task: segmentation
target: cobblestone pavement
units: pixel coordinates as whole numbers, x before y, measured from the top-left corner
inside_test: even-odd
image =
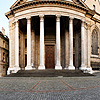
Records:
[[[48,77],[42,78],[44,77],[39,78],[33,77],[6,77],[0,78],[0,100],[100,100],[100,73],[96,73],[97,76],[87,77]]]

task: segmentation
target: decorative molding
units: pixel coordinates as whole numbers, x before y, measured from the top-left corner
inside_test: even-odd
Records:
[[[45,15],[41,14],[38,16],[40,17],[40,21],[44,21],[44,16]]]
[[[31,19],[31,16],[26,16],[26,19],[29,20]]]
[[[84,7],[75,3],[73,3],[66,1],[62,1],[58,0],[54,1],[55,0],[51,1],[53,0],[48,1],[50,0],[44,1],[40,0],[42,1],[37,1],[27,2],[18,6],[13,7],[9,10],[12,10],[10,11],[5,14],[8,19],[9,17],[10,16],[14,14],[14,13],[20,9],[22,10],[25,9],[23,10],[35,7],[43,6],[46,5],[44,6],[48,5],[52,6],[54,3],[54,6],[58,6],[61,7],[59,6],[64,7],[68,8],[68,5],[70,9],[71,8],[72,9],[73,8],[77,9],[77,8],[83,11],[85,11],[86,14],[86,11],[90,10],[88,8],[84,6]],[[73,9],[73,10],[74,10],[75,9]]]
[[[74,18],[74,16],[69,16],[70,20],[73,20]]]
[[[61,15],[56,15],[56,21],[59,22],[60,22],[60,19]]]

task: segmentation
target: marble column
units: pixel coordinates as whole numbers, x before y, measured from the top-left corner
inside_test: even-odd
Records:
[[[35,70],[35,33],[34,28],[31,33],[31,60],[32,66]]]
[[[44,70],[45,69],[44,60],[44,15],[40,15],[40,64],[38,68],[40,70]]]
[[[18,19],[15,23],[15,60],[14,73],[16,73],[19,69],[20,71],[19,62],[19,22]]]
[[[92,68],[90,64],[90,60],[91,50],[91,37],[90,39],[91,35],[90,32],[91,34],[90,27],[91,26],[87,25],[87,29],[88,39],[88,64],[87,69],[88,71],[92,71]]]
[[[84,41],[85,43],[84,36],[84,31],[85,33],[84,25],[84,21],[82,21],[81,26],[81,65],[80,70],[86,70],[85,61],[85,54],[84,50],[85,48],[84,49],[85,44]]]
[[[61,65],[60,56],[61,58],[60,53],[60,17],[62,16],[58,15],[56,17],[56,62],[55,69],[57,70],[61,70],[62,69]]]
[[[32,70],[33,69],[31,65],[31,17],[27,17],[26,20],[27,18],[27,67],[26,65],[25,70]]]
[[[75,67],[73,65],[73,19],[74,18],[70,17],[69,24],[69,65],[67,69],[71,70],[75,70]]]
[[[65,36],[65,68],[63,69],[67,69],[67,68],[69,64],[69,33],[66,27]]]

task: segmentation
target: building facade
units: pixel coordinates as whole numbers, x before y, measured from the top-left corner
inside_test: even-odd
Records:
[[[93,4],[88,0],[83,1],[81,0],[18,0],[11,6],[10,11],[5,14],[9,20],[9,34],[10,38],[9,43],[10,43],[9,47],[10,51],[9,57],[10,55],[10,63],[8,71],[8,74],[12,73],[16,73],[19,70],[25,70],[40,69],[38,70],[50,69],[63,70],[61,69],[76,70],[74,69],[86,70],[90,71],[93,69],[99,69],[100,67],[100,14],[100,10],[95,10],[100,8],[100,5],[98,0],[93,0]]]
[[[7,36],[5,36],[0,30],[0,77],[7,75],[7,73],[6,73],[8,69],[9,65],[9,40]]]

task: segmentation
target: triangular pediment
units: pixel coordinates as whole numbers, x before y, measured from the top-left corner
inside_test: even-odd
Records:
[[[16,6],[20,5],[28,1],[26,0],[18,0],[9,8],[12,8]]]
[[[45,1],[45,0],[18,0],[11,6],[12,9],[13,7],[19,6],[25,3],[27,3],[27,2],[32,2],[32,1]],[[85,3],[82,0],[58,0],[58,1],[65,1],[65,2],[70,2],[81,6],[86,7]],[[51,1],[57,1],[57,0],[51,0]],[[49,2],[50,0],[48,0]],[[47,1],[47,0],[46,0]]]

